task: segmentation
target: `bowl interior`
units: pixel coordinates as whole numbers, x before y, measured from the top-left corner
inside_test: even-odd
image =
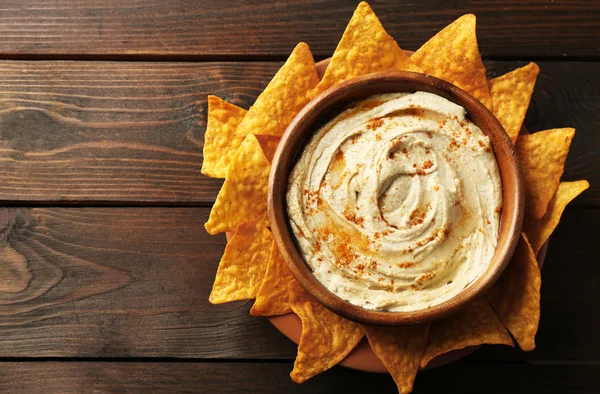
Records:
[[[515,249],[521,228],[523,207],[522,180],[513,144],[496,118],[477,100],[464,91],[449,83],[427,75],[408,72],[385,72],[360,77],[338,84],[310,102],[294,119],[284,134],[273,160],[269,183],[268,206],[271,228],[276,243],[291,272],[302,286],[318,300],[332,311],[353,320],[368,324],[388,325],[418,323],[440,318],[457,311],[468,302],[479,295],[499,277]],[[341,112],[346,106],[355,101],[375,94],[424,91],[436,94],[464,107],[470,120],[490,138],[499,169],[503,188],[503,206],[498,241],[495,253],[486,271],[460,293],[451,299],[426,309],[404,312],[393,312],[370,310],[354,305],[338,297],[322,285],[314,275],[301,254],[288,220],[286,204],[288,177],[299,155],[310,138],[319,127]]]

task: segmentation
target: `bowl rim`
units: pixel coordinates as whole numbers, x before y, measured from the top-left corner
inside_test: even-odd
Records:
[[[294,118],[284,133],[273,158],[269,179],[268,202],[268,214],[273,237],[282,257],[293,275],[306,291],[326,307],[336,313],[352,320],[371,325],[396,325],[421,323],[439,319],[457,312],[475,298],[485,292],[499,277],[510,260],[518,242],[523,219],[524,200],[523,185],[519,162],[513,144],[501,124],[487,108],[470,94],[450,83],[426,74],[402,71],[393,71],[369,74],[344,81],[328,89],[309,102]],[[502,214],[497,245],[494,255],[486,271],[459,293],[450,299],[425,309],[402,312],[395,312],[367,309],[353,304],[341,298],[326,288],[313,274],[298,247],[287,216],[286,194],[289,174],[296,163],[298,154],[321,124],[339,114],[340,110],[353,102],[376,94],[398,92],[413,92],[418,90],[434,93],[464,107],[470,119],[490,138],[501,177],[503,189]]]

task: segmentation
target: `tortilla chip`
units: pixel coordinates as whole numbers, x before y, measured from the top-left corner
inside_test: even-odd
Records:
[[[250,299],[255,297],[263,280],[268,261],[269,248],[273,241],[272,235],[262,222],[245,222],[237,228],[231,240],[228,242],[218,268],[209,301],[214,304],[219,304],[239,300]]]
[[[414,380],[419,369],[421,359],[425,350],[430,324],[416,324],[396,327],[370,326],[364,326],[368,340],[374,352],[387,368],[398,387],[399,393],[409,393],[412,391]]]
[[[526,213],[534,218],[539,219],[546,213],[547,207],[557,188],[564,170],[564,166],[575,131],[572,127],[542,131],[527,135],[520,136],[516,144],[516,150],[521,166],[525,189],[525,205]]]
[[[292,312],[289,301],[288,288],[289,284],[294,278],[282,258],[275,242],[273,242],[271,248],[271,252],[265,275],[261,286],[256,296],[256,300],[249,313],[255,316],[272,316],[281,315]]]
[[[432,359],[443,354],[468,347],[486,344],[503,344],[513,347],[513,341],[500,320],[485,297],[481,297],[473,301],[463,310],[456,315],[450,316],[440,321],[432,323],[427,346],[421,362],[421,367],[425,367]]]
[[[265,155],[270,163],[272,162],[274,155],[278,145],[281,138],[277,137],[262,135],[256,135],[257,139]]]
[[[517,139],[529,105],[537,76],[539,73],[539,67],[534,63],[530,63],[529,65],[512,71],[489,81],[489,87],[493,105],[493,112],[500,122],[510,137],[514,144]]]
[[[295,116],[310,100],[309,94],[319,82],[317,71],[310,49],[306,43],[299,43],[285,63],[258,98],[236,130],[236,135],[260,134],[280,137]]]
[[[227,102],[215,96],[208,95],[208,116],[206,132],[204,136],[203,157],[203,161],[201,171],[204,175],[216,178],[225,178],[227,168],[237,150],[244,138],[240,136],[235,135],[235,130],[245,115],[247,111],[237,106]]]
[[[526,235],[523,232],[514,255],[501,277],[488,292],[488,297],[496,313],[524,351],[529,351],[535,348],[535,337],[538,327],[540,315],[540,298],[541,276],[539,267]]]
[[[584,191],[589,188],[589,183],[585,180],[571,182],[564,182],[560,183],[554,196],[548,205],[546,214],[540,219],[535,219],[526,215],[523,224],[523,230],[529,239],[534,255],[538,255],[539,251],[557,226],[560,220],[562,214],[566,206],[575,198]]]
[[[249,135],[243,141],[230,164],[227,171],[226,179],[216,199],[205,227],[208,233],[213,235],[222,232],[235,230],[244,221],[260,221],[265,227],[268,226],[267,205],[268,180],[270,169],[270,165],[255,136]]]
[[[362,75],[383,71],[401,71],[405,70],[420,71],[413,63],[408,56],[398,45],[392,37],[388,35],[370,6],[365,2],[361,2],[355,11],[334,53],[321,81],[313,93],[314,97],[337,83]]]
[[[486,77],[486,72],[478,48],[476,34],[476,17],[470,13],[462,16],[439,32],[412,55],[411,60],[417,65],[421,67],[424,72],[451,83],[466,91],[483,103],[487,108],[492,109],[492,102]]]
[[[358,324],[339,316],[327,309],[305,291],[294,279],[289,284],[289,298],[292,309],[300,318],[302,322],[302,333],[293,370],[290,374],[293,381],[300,383],[336,365],[346,357],[364,336],[363,328]]]

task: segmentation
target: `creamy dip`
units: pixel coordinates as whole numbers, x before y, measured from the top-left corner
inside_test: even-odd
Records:
[[[286,198],[290,223],[303,255],[319,281],[339,297],[363,308],[392,311],[412,311],[427,308],[452,298],[472,283],[486,270],[494,254],[498,236],[502,201],[501,179],[489,138],[467,118],[464,108],[434,94],[422,92],[372,96],[355,103],[317,131],[302,152],[289,178]]]

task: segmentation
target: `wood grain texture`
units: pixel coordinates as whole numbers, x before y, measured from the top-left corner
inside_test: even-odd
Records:
[[[75,3],[64,0],[4,0],[0,10],[0,56],[51,55],[62,57],[86,55],[165,56],[191,56],[200,58],[241,55],[252,56],[287,56],[299,41],[306,41],[318,56],[328,57],[332,53],[357,3],[353,0],[298,0],[278,2],[264,0],[202,1],[184,0],[168,1],[134,0],[116,1],[89,0]],[[441,29],[462,14],[473,13],[478,16],[478,39],[484,56],[556,57],[571,56],[600,57],[600,5],[596,0],[475,1],[464,0],[448,2],[428,0],[415,2],[370,2],[391,35],[395,37],[403,48],[414,50]]]
[[[247,109],[280,66],[281,62],[137,63],[115,62],[48,62],[0,61],[0,201],[62,203],[114,203],[207,205],[214,201],[222,181],[201,176],[202,147],[206,121],[206,94],[215,94]],[[526,121],[527,127],[532,131],[573,125],[577,130],[567,162],[564,180],[589,179],[592,187],[574,202],[574,206],[600,206],[600,143],[598,129],[600,122],[600,80],[597,76],[600,62],[540,62],[542,69]],[[490,78],[525,64],[521,62],[488,61]]]
[[[393,393],[398,391],[390,375],[361,372],[340,367],[336,367],[299,385],[291,381],[288,375],[293,366],[291,362],[277,363],[159,363],[136,362],[125,363],[105,362],[1,362],[0,390],[7,393],[25,392],[33,394],[40,393],[72,393],[91,392],[144,393],[148,392],[223,393],[241,392],[248,393],[342,393],[366,392]],[[568,393],[597,393],[600,389],[600,384],[597,378],[600,373],[600,366],[560,366],[516,364],[512,365],[479,365],[461,362],[438,369],[418,373],[413,394],[448,392],[448,389],[465,394],[486,392],[491,394]]]
[[[0,67],[0,201],[45,201],[58,202],[66,200],[113,202],[171,202],[190,203],[214,201],[222,182],[201,175],[203,136],[206,124],[206,94],[214,94],[246,108],[262,90],[277,70],[279,63],[218,63],[198,64],[176,63],[52,62],[1,62]]]
[[[246,358],[289,358],[296,348],[264,319],[249,316],[250,302],[239,302],[217,306],[209,303],[208,298],[217,266],[225,244],[225,236],[210,237],[204,230],[203,223],[208,219],[208,208],[179,208],[17,209],[0,209],[0,357],[157,357]]]
[[[224,236],[210,237],[203,229],[209,208],[15,208],[0,210],[0,348],[1,357],[175,357],[209,359],[295,359],[296,348],[264,319],[249,316],[250,302],[238,302],[216,306],[207,301],[225,241]],[[583,235],[593,234],[600,220],[600,209],[568,209],[557,233],[552,239],[543,274],[542,296],[543,310],[536,351],[529,353],[486,346],[472,356],[476,361],[519,360],[552,362],[571,361],[599,361],[600,346],[595,323],[600,322],[600,297],[589,297],[596,292],[600,271],[598,249]]]

